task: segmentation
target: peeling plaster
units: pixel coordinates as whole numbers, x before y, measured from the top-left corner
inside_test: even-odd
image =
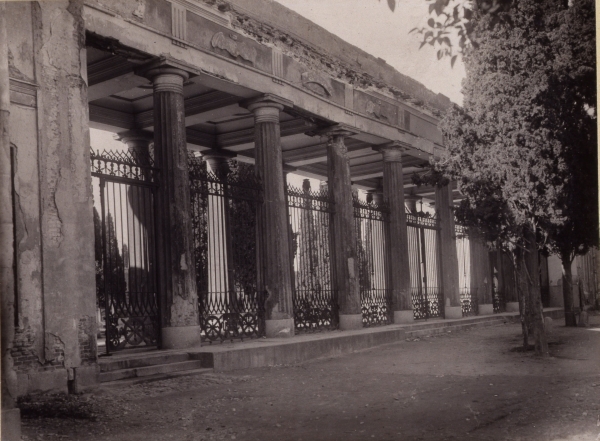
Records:
[[[244,35],[263,45],[277,48],[286,55],[294,59],[315,72],[323,72],[334,78],[349,84],[359,89],[367,90],[372,89],[384,95],[394,99],[398,99],[417,107],[426,114],[438,117],[442,115],[442,111],[438,108],[428,104],[397,87],[390,85],[368,73],[355,68],[328,54],[323,50],[272,26],[250,16],[223,0],[202,0],[203,2],[220,10],[227,10],[231,16],[232,27]],[[411,82],[415,81],[394,71],[399,76],[399,81]],[[421,92],[435,99],[437,95],[420,85],[425,89]],[[363,67],[357,59],[355,61],[359,68]],[[394,69],[389,66],[390,72]],[[376,63],[375,58],[372,63]]]

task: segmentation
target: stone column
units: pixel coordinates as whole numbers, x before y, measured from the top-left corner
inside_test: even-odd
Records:
[[[128,205],[128,211],[126,215],[128,233],[127,233],[129,245],[125,263],[126,272],[125,276],[130,296],[143,295],[138,293],[146,293],[155,292],[156,288],[150,271],[155,265],[152,253],[144,252],[147,248],[142,245],[148,243],[151,250],[154,237],[148,234],[154,216],[152,199],[150,191],[146,188],[131,185],[127,191]],[[153,133],[139,130],[130,130],[132,131],[121,132],[114,136],[115,139],[121,141],[128,147],[128,151],[142,164],[150,164],[150,144],[153,139]]]
[[[405,196],[405,201],[406,205],[410,211],[411,214],[415,215],[418,212],[417,203],[422,198],[413,194],[408,194],[410,195]]]
[[[410,323],[414,321],[412,308],[411,287],[408,242],[404,193],[402,162],[402,152],[406,149],[398,143],[389,143],[378,148],[383,157],[383,180],[384,200],[389,207],[390,223],[390,233],[389,238],[391,274],[390,279],[392,294],[392,304],[394,316],[394,323]]]
[[[470,286],[477,288],[478,308],[478,315],[489,315],[493,314],[492,290],[492,276],[490,269],[489,251],[481,237],[469,230],[470,271]]]
[[[0,292],[1,302],[0,306],[1,316],[1,394],[2,398],[1,415],[1,438],[10,441],[16,441],[21,439],[20,409],[16,406],[17,390],[17,378],[11,353],[15,332],[15,289],[14,252],[15,240],[13,216],[13,206],[12,159],[9,132],[10,105],[8,43],[6,29],[6,12],[5,3],[1,1],[0,6]]]
[[[290,248],[284,177],[282,167],[282,154],[280,140],[279,114],[284,108],[294,106],[291,102],[272,95],[266,95],[249,101],[244,104],[255,116],[255,147],[256,173],[262,183],[264,201],[258,212],[258,241],[260,289],[264,291],[266,298],[265,303],[266,337],[291,337],[294,333],[294,329]]]
[[[290,269],[292,292],[294,292],[296,288],[295,283],[296,283],[295,276],[294,264],[295,256],[293,246],[293,233],[294,235],[289,209],[286,197],[286,217],[288,225],[288,238],[290,257]],[[284,163],[283,162],[282,166],[284,178],[283,180],[284,184],[284,191],[288,192],[287,191],[288,181],[288,177],[289,173],[296,172],[297,168]]]
[[[436,186],[435,195],[435,205],[440,227],[439,236],[439,241],[441,260],[441,265],[442,283],[445,300],[445,319],[451,319],[462,318],[462,309],[460,299],[458,262],[457,255],[456,240],[451,184],[440,187]]]
[[[188,157],[184,111],[183,82],[188,78],[188,74],[180,69],[166,65],[162,65],[145,71],[144,75],[152,80],[154,88],[154,155],[155,164],[160,170],[160,183],[156,199],[157,266],[159,275],[161,322],[161,347],[167,349],[188,347],[200,342],[197,292],[193,251],[193,238],[190,209],[190,195],[188,171]]]
[[[121,132],[115,135],[114,138],[124,143],[128,147],[128,151],[142,161],[150,157],[150,144],[153,140],[153,134],[142,130],[131,130],[129,131]]]
[[[207,221],[208,233],[208,271],[209,301],[228,303],[233,312],[238,312],[237,299],[234,282],[234,272],[231,231],[229,223],[230,219],[228,199],[229,190],[227,185],[222,185],[222,196],[208,195],[208,217]],[[201,153],[212,171],[223,183],[227,180],[230,171],[228,159],[236,156],[236,154],[228,151],[209,150]]]
[[[334,208],[332,231],[333,253],[333,263],[339,310],[339,325],[341,330],[362,329],[362,318],[360,294],[357,251],[352,189],[347,147],[344,141],[346,137],[356,134],[356,131],[345,126],[337,125],[315,133],[327,136],[328,185]]]
[[[375,189],[367,191],[367,202],[371,201],[379,205],[383,203],[384,201],[383,178],[377,178],[377,186]]]

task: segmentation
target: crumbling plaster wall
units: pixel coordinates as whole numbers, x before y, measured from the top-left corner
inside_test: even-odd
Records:
[[[8,2],[11,93],[10,136],[15,155],[15,206],[17,261],[17,328],[13,356],[18,374],[20,394],[45,390],[66,390],[69,380],[79,380],[80,387],[94,381],[96,369],[95,275],[89,145],[84,30],[81,1],[55,1],[51,2]]]
[[[450,99],[441,94],[437,94],[429,90],[416,80],[400,73],[385,62],[350,44],[273,0],[201,0],[206,4],[228,12],[232,18],[232,26],[262,43],[277,47],[287,55],[318,71],[323,71],[360,89],[372,89],[384,94],[411,104],[432,115],[438,116],[451,105]]]

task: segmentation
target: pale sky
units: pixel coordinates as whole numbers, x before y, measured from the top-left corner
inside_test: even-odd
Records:
[[[462,104],[461,81],[464,76],[464,67],[459,59],[451,69],[449,58],[437,61],[437,50],[428,45],[419,50],[419,36],[408,32],[413,28],[425,25],[428,18],[428,2],[424,0],[398,0],[395,12],[391,12],[385,0],[275,0],[281,4],[291,9],[348,42],[375,56],[383,59],[400,72],[417,80],[436,93],[442,93],[458,104]]]

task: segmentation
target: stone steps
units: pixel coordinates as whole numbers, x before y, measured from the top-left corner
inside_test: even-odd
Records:
[[[156,380],[187,373],[200,373],[213,370],[203,364],[202,360],[190,357],[190,353],[183,351],[155,351],[148,352],[130,352],[118,353],[108,357],[102,357],[99,362],[99,382],[104,384],[109,383],[121,383],[126,380],[131,383]]]
[[[103,388],[124,387],[135,384],[151,382],[169,379],[184,376],[188,376],[201,375],[214,372],[213,368],[201,368],[170,372],[172,371],[139,377],[126,378],[112,381],[105,381],[101,382],[101,387]]]
[[[132,354],[130,353],[119,353],[109,357],[103,357],[100,361],[100,372],[102,373],[114,371],[158,365],[169,364],[188,361],[190,356],[185,352],[171,352],[153,351]]]
[[[450,320],[434,319],[403,325],[392,325],[349,331],[335,331],[297,335],[292,338],[267,339],[263,338],[232,343],[226,342],[180,350],[119,353],[109,357],[103,357],[100,361],[100,381],[103,386],[125,385],[145,381],[153,381],[183,375],[195,375],[215,371],[228,371],[269,366],[294,364],[325,357],[332,357],[374,347],[400,342],[407,338],[461,331],[476,327],[494,326],[519,320],[518,313],[510,312],[491,315],[468,317]],[[544,312],[545,317],[562,318],[562,310],[554,308]]]
[[[449,326],[443,322],[432,323],[431,326],[424,326],[419,329],[407,330],[405,332],[407,337],[417,337],[441,334],[449,332],[456,332],[482,326],[491,326],[503,324],[510,320],[503,317],[496,317],[493,319],[461,323],[455,323],[451,326]]]

